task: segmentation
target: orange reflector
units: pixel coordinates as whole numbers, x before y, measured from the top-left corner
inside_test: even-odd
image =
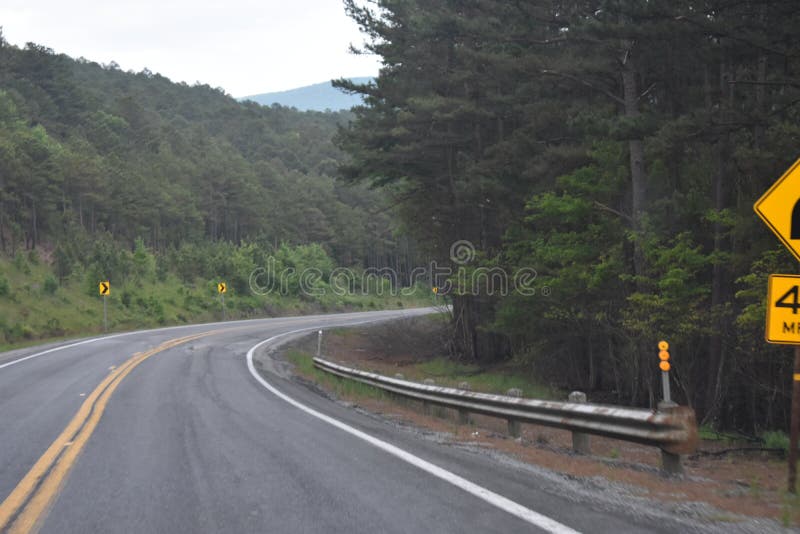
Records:
[[[795,373],[793,376],[794,381],[800,381],[800,373]]]
[[[669,352],[665,351],[667,350],[661,350],[663,351],[659,352],[659,356],[660,360],[665,361],[669,360],[670,356]]]
[[[664,342],[663,340],[659,342],[658,345],[659,350],[663,351],[667,351],[669,349],[669,345],[665,340]]]
[[[669,371],[671,367],[669,362],[667,361],[661,361],[659,365],[660,369],[665,372],[667,372]]]

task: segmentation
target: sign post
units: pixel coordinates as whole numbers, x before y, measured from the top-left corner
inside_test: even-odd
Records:
[[[792,399],[790,421],[790,439],[788,459],[788,491],[796,494],[798,435],[800,431],[800,344],[800,276],[790,275],[772,274],[769,278],[767,297],[767,316],[765,338],[768,343],[795,345],[792,379]],[[770,187],[754,205],[754,210],[792,254],[800,261],[800,158]]]
[[[800,314],[800,275],[788,275],[774,274],[769,276],[767,299],[767,316],[765,336],[767,342],[778,344],[794,344],[794,360],[792,382],[792,402],[790,432],[790,441],[788,458],[788,488],[793,494],[796,490],[797,472],[797,449],[800,426],[798,418],[800,414]]]
[[[99,284],[99,293],[103,298],[103,318],[104,332],[108,332],[107,317],[107,297],[110,293],[110,281],[101,281]]]
[[[659,366],[662,372],[662,381],[663,401],[666,403],[671,403],[671,391],[669,377],[669,372],[671,368],[669,361],[670,355],[668,351],[670,345],[665,341],[660,341],[658,344],[660,361]]]
[[[224,322],[226,319],[226,311],[225,306],[224,295],[227,290],[227,286],[225,282],[219,282],[217,285],[218,292],[220,296],[221,300],[222,310],[222,318]]]
[[[791,423],[790,427],[789,464],[788,483],[790,493],[796,493],[797,471],[797,459],[798,433],[800,429],[800,422],[797,415],[800,414],[800,346],[795,346],[794,353],[794,359],[792,391]]]

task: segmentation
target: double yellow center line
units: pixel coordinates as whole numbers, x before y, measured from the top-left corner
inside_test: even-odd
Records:
[[[53,502],[80,453],[98,424],[109,399],[121,381],[138,365],[155,354],[193,340],[216,333],[211,331],[170,340],[148,351],[135,354],[120,366],[114,369],[88,396],[78,411],[62,432],[39,459],[5,500],[0,505],[0,532],[11,534],[26,534],[38,528],[42,519]]]

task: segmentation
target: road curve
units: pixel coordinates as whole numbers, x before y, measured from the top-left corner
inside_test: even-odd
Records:
[[[281,341],[287,333],[426,313],[431,310],[406,310],[282,318],[198,325],[129,333],[0,355],[0,532],[86,533],[263,532],[648,532],[673,530],[666,524],[655,524],[587,506],[549,490],[553,482],[485,454],[444,445],[330,401],[293,382],[267,372],[260,376],[247,357]]]

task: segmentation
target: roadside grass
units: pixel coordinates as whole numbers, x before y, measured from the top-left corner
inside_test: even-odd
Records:
[[[499,394],[506,394],[508,390],[513,388],[521,390],[524,397],[548,400],[564,399],[564,395],[560,392],[533,379],[517,372],[510,368],[483,369],[476,365],[458,363],[444,357],[439,357],[428,361],[404,366],[401,370],[405,377],[411,380],[421,381],[427,378],[433,378],[439,386],[457,387],[462,382],[468,382],[472,391]]]
[[[341,328],[333,328],[328,331],[329,335],[333,335],[345,338],[355,336],[359,333],[351,328]]]
[[[465,381],[472,391],[496,394],[507,394],[509,389],[520,389],[524,397],[548,400],[566,400],[566,393],[544,384],[531,375],[529,371],[517,365],[507,364],[488,367],[459,362],[440,355],[445,346],[438,340],[441,336],[442,322],[448,320],[447,313],[428,315],[390,324],[353,327],[338,327],[327,330],[323,350],[327,347],[342,347],[335,350],[360,351],[368,358],[346,364],[368,371],[391,376],[400,373],[408,380],[419,382],[432,378],[437,385],[456,388]],[[384,363],[392,361],[397,356],[403,360],[403,364],[389,369],[376,363],[386,358]]]
[[[326,373],[315,368],[312,361],[313,355],[308,352],[297,349],[289,349],[286,353],[286,358],[295,365],[295,372],[304,378],[312,381],[337,397],[352,400],[364,397],[381,400],[387,398],[388,394],[381,390],[353,380],[345,379]]]
[[[49,265],[40,260],[32,261],[19,254],[15,259],[0,258],[0,352],[46,342],[95,335],[103,333],[103,300],[98,291],[99,280],[88,280],[86,273],[74,273],[61,282],[55,277]],[[106,298],[109,332],[223,320],[222,303],[216,290],[216,280],[195,280],[187,284],[169,272],[156,278],[143,280],[131,277],[122,284],[111,279],[111,293]],[[413,295],[389,295],[383,296],[356,294],[343,296],[331,294],[317,296],[257,295],[229,286],[225,299],[225,318],[240,319],[328,312],[404,308],[429,305],[431,300],[419,291]]]

